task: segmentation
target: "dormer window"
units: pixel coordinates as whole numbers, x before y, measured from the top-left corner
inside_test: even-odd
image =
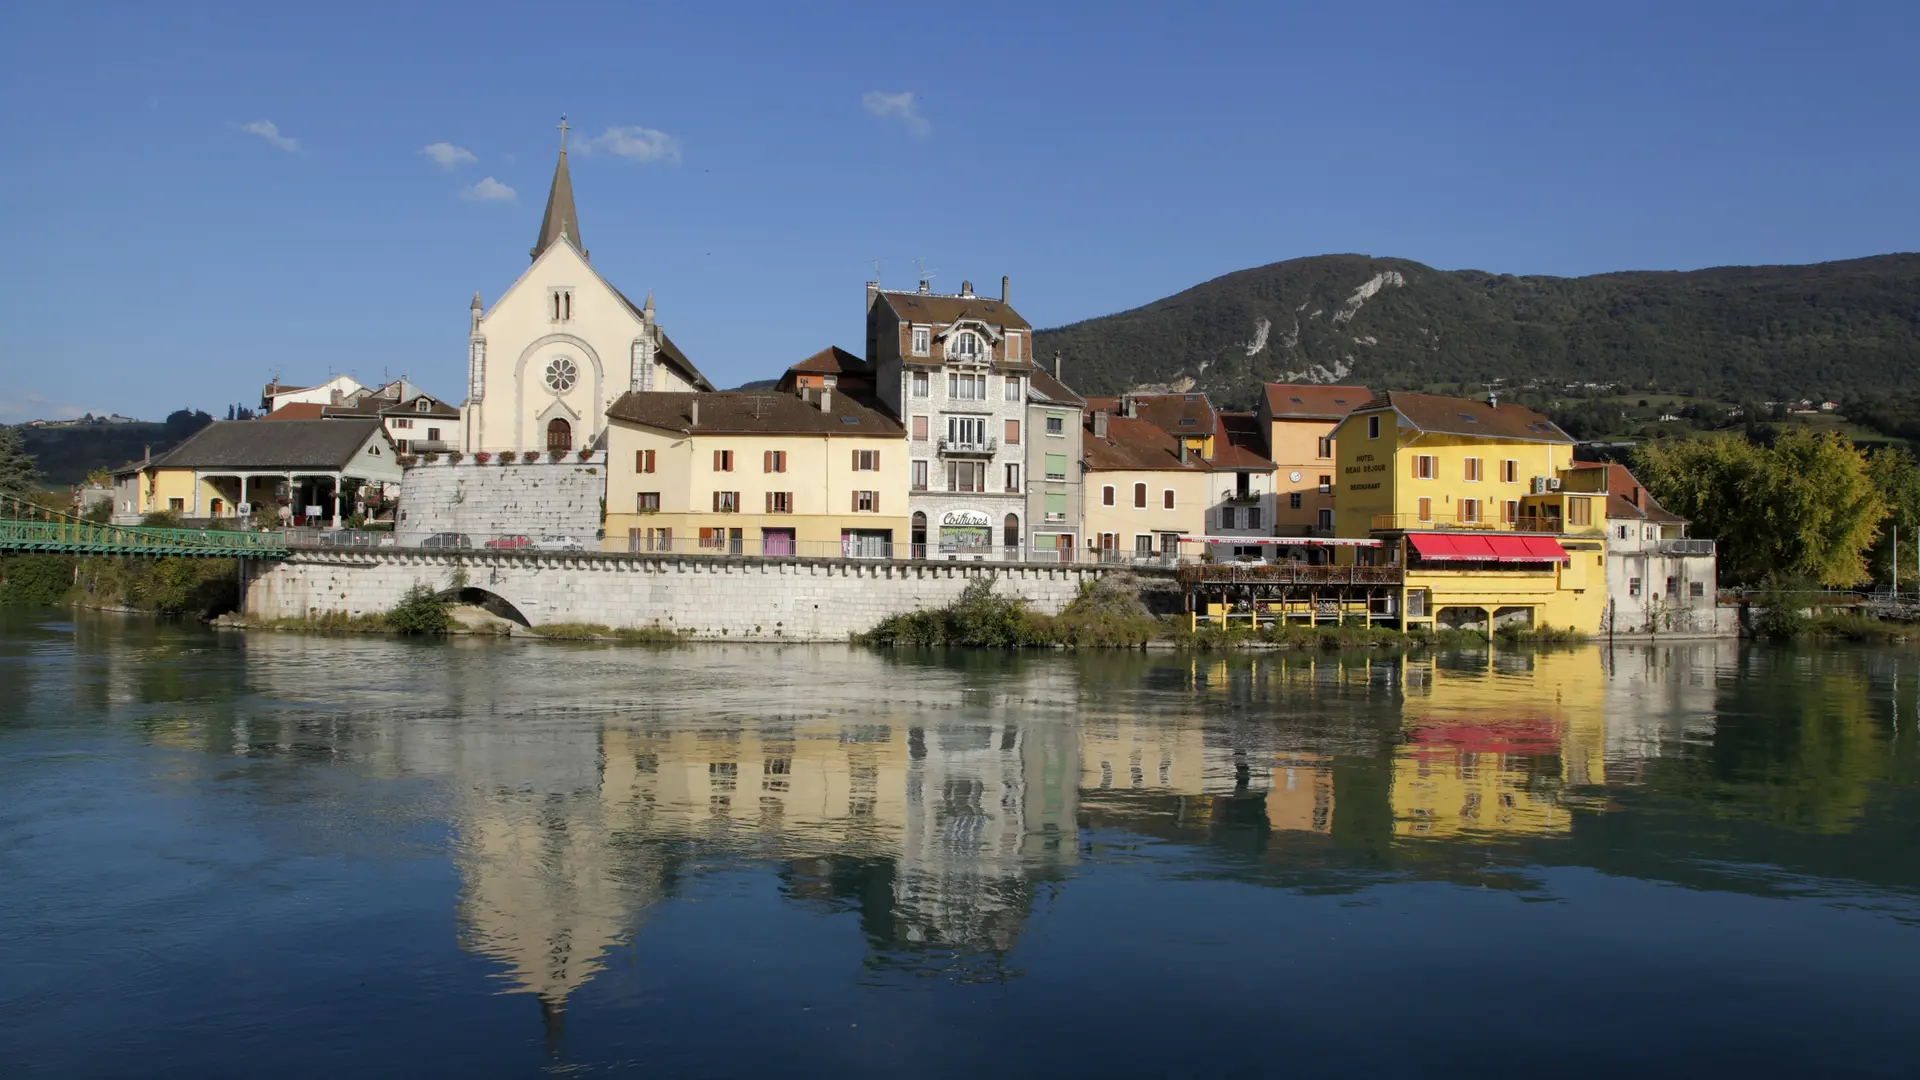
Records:
[[[930,351],[930,327],[912,327],[911,351],[914,356],[927,356]]]
[[[416,405],[416,411],[422,413],[426,413],[431,411],[431,403],[429,399],[423,397],[417,400]]]
[[[978,334],[971,331],[963,331],[954,336],[950,348],[950,356],[965,361],[979,361],[984,354],[983,344]]]

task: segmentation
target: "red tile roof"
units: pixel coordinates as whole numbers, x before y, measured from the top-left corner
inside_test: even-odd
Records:
[[[1268,412],[1274,419],[1295,419],[1338,420],[1373,399],[1372,391],[1365,387],[1348,385],[1269,383],[1263,388]]]
[[[1107,414],[1105,419],[1107,435],[1103,438],[1095,435],[1097,422],[1090,412],[1083,433],[1083,452],[1087,468],[1092,471],[1141,470],[1204,471],[1207,466],[1196,454],[1183,463],[1180,456],[1180,442],[1158,426],[1143,419]]]
[[[1230,413],[1222,412],[1217,414],[1217,423],[1214,455],[1209,464],[1217,471],[1243,471],[1247,470],[1272,471],[1277,467],[1267,456],[1266,440],[1257,416],[1252,413]]]
[[[1515,404],[1493,405],[1481,400],[1399,391],[1389,391],[1356,408],[1356,412],[1393,409],[1420,431],[1474,437],[1569,444],[1575,441],[1543,415]]]

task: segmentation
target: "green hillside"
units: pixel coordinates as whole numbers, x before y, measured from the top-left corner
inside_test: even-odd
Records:
[[[1206,390],[1223,402],[1248,406],[1263,381],[1351,381],[1382,388],[1416,388],[1446,383],[1621,382],[1721,400],[1858,397],[1873,392],[1920,389],[1920,254],[1897,254],[1803,266],[1728,267],[1686,272],[1623,272],[1579,278],[1531,277],[1439,270],[1406,260],[1355,255],[1316,256],[1235,272],[1133,310],[1037,332],[1036,356],[1063,352],[1073,387],[1088,394],[1160,385]]]
[[[19,426],[27,452],[35,458],[43,483],[59,486],[81,483],[93,469],[112,468],[141,457],[149,449],[158,456],[212,421],[210,415],[202,411],[182,409],[170,414],[165,422],[142,422],[113,424],[103,422],[54,427]]]

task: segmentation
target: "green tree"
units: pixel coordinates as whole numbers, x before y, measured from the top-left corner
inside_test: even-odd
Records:
[[[1750,584],[1772,577],[1805,578],[1829,586],[1850,586],[1868,578],[1867,552],[1876,539],[1889,506],[1864,454],[1843,437],[1796,428],[1780,432],[1766,447],[1734,436],[1650,442],[1635,450],[1635,473],[1668,508],[1692,521],[1694,534],[1719,540],[1721,577],[1728,582]]]
[[[1887,504],[1888,514],[1870,555],[1875,581],[1889,581],[1896,577],[1905,585],[1920,585],[1920,462],[1907,450],[1883,445],[1868,455],[1869,472]],[[1897,535],[1899,546],[1897,575],[1893,573],[1895,559],[1894,542]]]
[[[35,458],[27,452],[22,434],[15,426],[0,427],[0,492],[23,493],[32,490],[41,476]]]

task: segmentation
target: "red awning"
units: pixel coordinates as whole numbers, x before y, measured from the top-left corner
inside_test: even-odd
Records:
[[[1544,536],[1521,536],[1516,538],[1525,542],[1529,554],[1532,559],[1560,562],[1570,562],[1570,556],[1557,540]]]
[[[1426,561],[1521,562],[1567,561],[1567,554],[1557,541],[1549,537],[1503,534],[1453,534],[1413,533],[1408,537],[1418,554]]]

